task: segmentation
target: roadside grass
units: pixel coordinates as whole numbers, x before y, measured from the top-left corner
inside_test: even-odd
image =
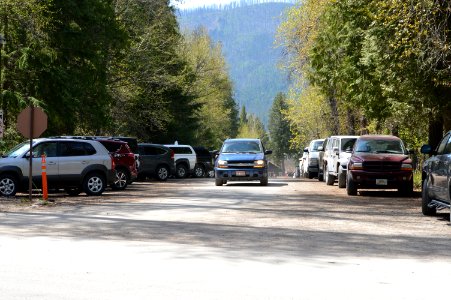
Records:
[[[422,175],[421,171],[416,170],[413,172],[413,176],[414,190],[421,190],[422,180]]]

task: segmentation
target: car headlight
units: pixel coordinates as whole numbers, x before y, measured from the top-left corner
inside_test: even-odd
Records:
[[[401,170],[406,171],[412,171],[413,169],[413,168],[412,164],[404,164],[404,162],[401,166]]]
[[[351,162],[349,168],[352,170],[359,170],[363,169],[363,164],[360,162]]]
[[[263,160],[258,160],[254,161],[254,167],[257,168],[264,168],[265,166],[265,161]]]
[[[218,167],[221,168],[227,168],[228,166],[228,162],[225,160],[218,160]]]

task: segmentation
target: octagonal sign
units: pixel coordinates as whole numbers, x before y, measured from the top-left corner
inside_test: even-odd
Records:
[[[24,137],[29,138],[36,138],[40,136],[47,128],[47,116],[45,112],[41,108],[37,107],[27,107],[18,115],[17,120],[17,129]]]

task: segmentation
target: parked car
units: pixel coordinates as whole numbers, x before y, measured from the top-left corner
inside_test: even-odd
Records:
[[[308,149],[307,157],[306,162],[307,160],[307,177],[311,179],[318,176],[319,172],[319,147],[323,146],[324,139],[315,139],[310,142],[307,151]]]
[[[324,176],[323,163],[325,152],[326,145],[328,141],[328,138],[325,138],[321,146],[318,147],[318,176],[317,176],[319,181],[324,181]]]
[[[427,145],[422,146],[421,153],[432,155],[424,163],[422,169],[422,213],[425,215],[435,215],[437,210],[446,208],[450,209],[451,197],[451,130],[445,134],[445,135],[436,150],[432,150],[431,146]]]
[[[139,168],[138,175],[139,179],[143,180],[149,177],[153,177],[161,181],[165,181],[171,176],[175,175],[174,151],[167,147],[162,145],[157,144],[143,143],[138,143],[138,150],[140,157],[141,163]]]
[[[194,172],[193,175],[198,178],[209,176],[207,177],[214,177],[210,174],[214,173],[214,164],[213,157],[209,150],[204,147],[193,147],[194,150],[196,154],[196,164],[194,168]]]
[[[136,179],[138,175],[137,166],[135,159],[135,155],[130,148],[128,143],[124,141],[120,140],[112,139],[97,139],[110,153],[114,160],[115,165],[116,175],[115,181],[111,184],[111,188],[115,190],[124,190],[128,184],[132,182]]]
[[[352,149],[356,140],[357,140],[358,136],[348,136],[341,135],[337,136],[332,136],[327,139],[327,143],[325,146],[323,162],[324,178],[327,185],[333,185],[338,178],[338,188],[346,188],[346,180],[347,166],[350,156],[351,158]]]
[[[266,151],[260,139],[226,139],[223,144],[215,162],[215,186],[221,186],[229,181],[246,181],[259,180],[261,185],[268,185],[268,162],[266,156],[272,153],[271,149]]]
[[[358,138],[355,143],[352,154],[349,160],[348,165],[346,188],[348,195],[356,195],[359,189],[397,189],[402,195],[407,195],[413,193],[413,171],[412,160],[409,158],[408,153],[401,139],[395,136],[383,135],[365,135]]]
[[[307,167],[308,167],[307,161],[308,155],[308,147],[305,147],[303,150],[301,159],[300,157],[299,159],[299,163],[300,177],[307,177],[308,175],[308,171]]]
[[[174,151],[174,156],[176,171],[176,178],[185,178],[190,174],[194,174],[194,169],[196,165],[196,153],[191,145],[180,145],[176,142],[175,144],[171,144],[163,145]]]
[[[29,173],[29,160],[32,159],[32,180],[35,187],[40,188],[42,183],[41,166],[42,155],[46,154],[46,166],[47,180],[49,189],[54,189],[63,188],[71,195],[78,195],[82,190],[88,195],[101,195],[108,184],[113,184],[115,177],[114,160],[105,147],[97,141],[91,140],[72,139],[62,138],[42,138],[33,140],[33,146],[31,155],[30,152],[30,142],[27,141],[18,145],[0,158],[0,196],[13,196],[19,191],[24,191],[28,190]]]

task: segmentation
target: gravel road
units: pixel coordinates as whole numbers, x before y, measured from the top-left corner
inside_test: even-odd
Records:
[[[217,188],[212,179],[193,179],[135,183],[122,192],[107,191],[102,197],[68,197],[58,194],[50,195],[51,202],[44,204],[36,199],[31,203],[26,202],[27,195],[21,195],[13,199],[0,199],[0,293],[2,299],[332,299],[434,299],[450,294],[439,285],[451,277],[451,229],[448,212],[432,217],[421,216],[420,197],[400,198],[395,191],[366,191],[355,197],[347,196],[345,190],[311,179],[271,179],[267,188],[255,183],[233,183]]]

